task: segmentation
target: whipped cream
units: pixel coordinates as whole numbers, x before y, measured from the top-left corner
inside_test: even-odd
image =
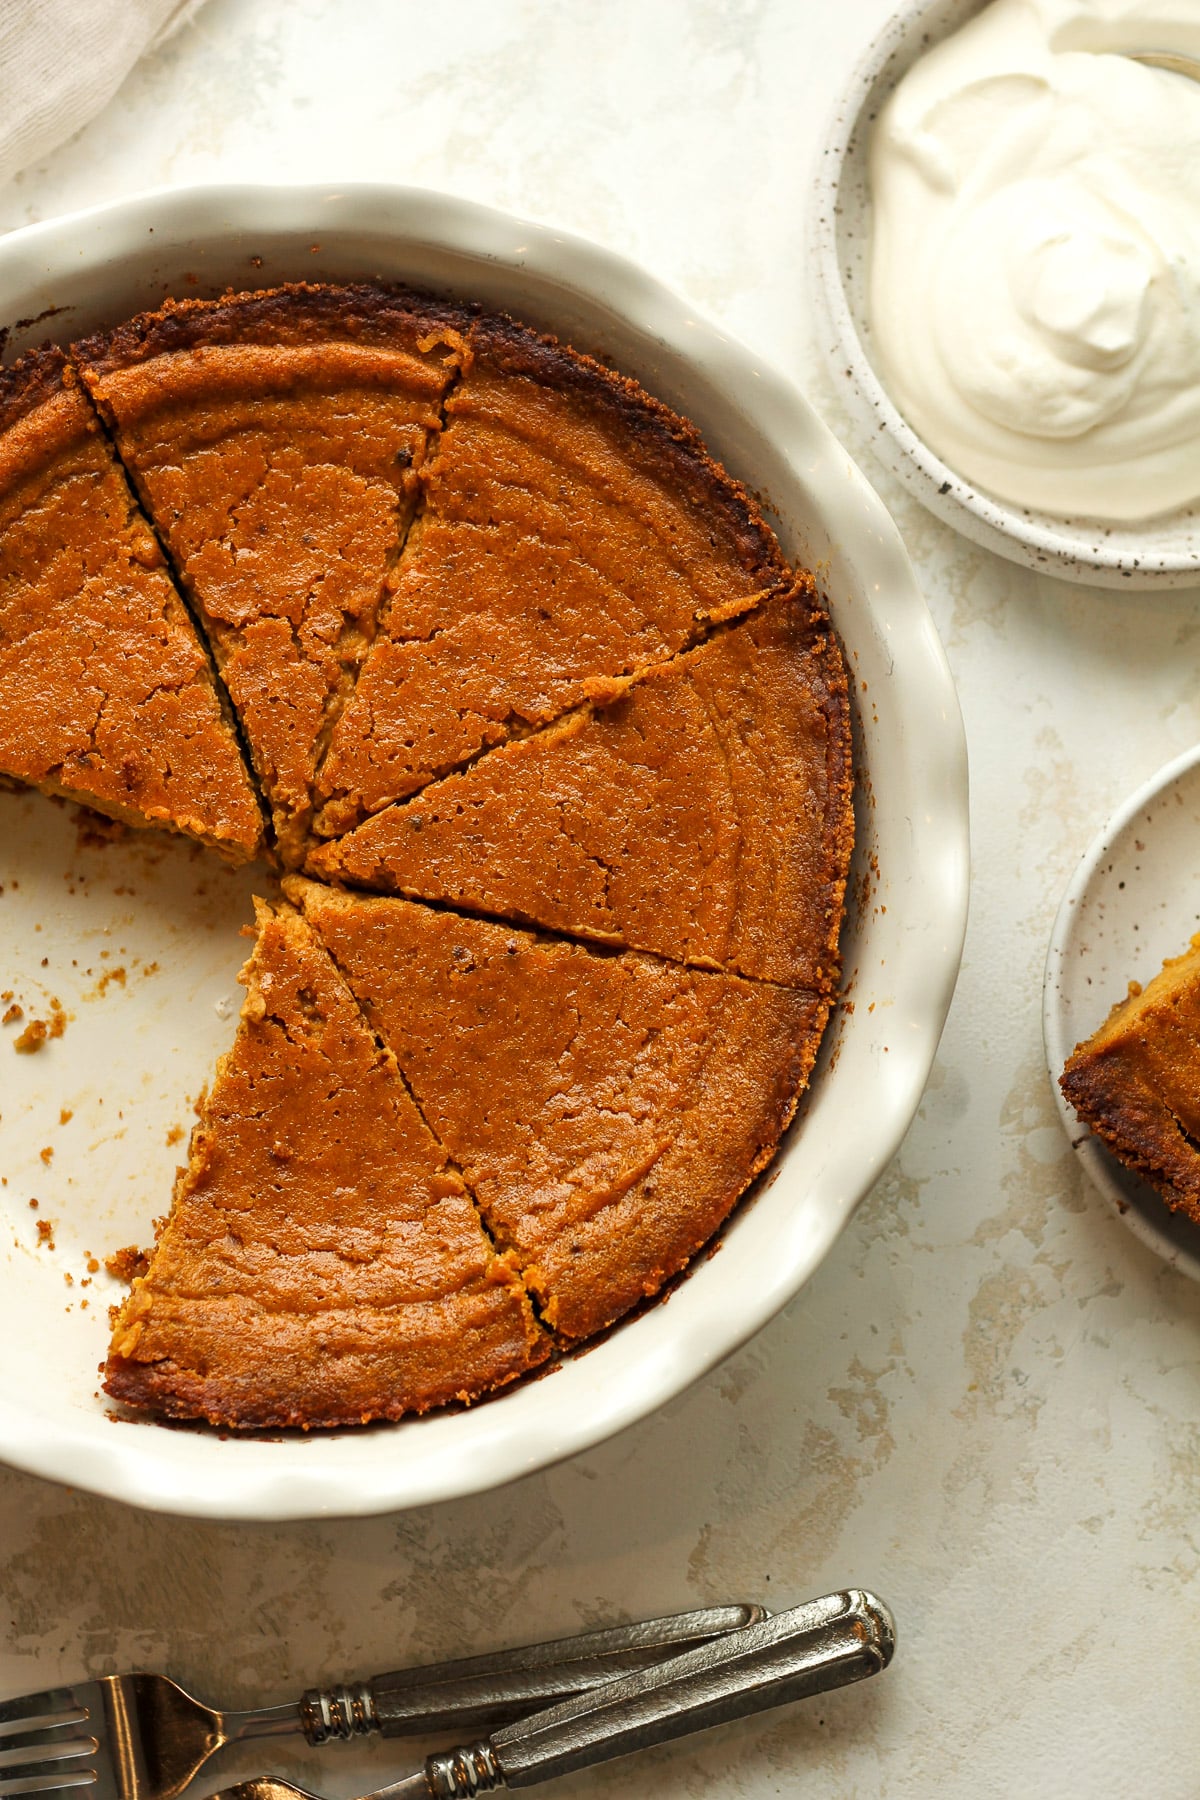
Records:
[[[880,377],[912,427],[949,466],[998,498],[1041,510],[1127,522],[1148,518],[1200,499],[1200,83],[1131,61],[1123,50],[1175,51],[1200,57],[1200,0],[994,0],[965,27],[922,57],[898,85],[874,128],[869,155],[873,224],[868,300],[872,355]]]

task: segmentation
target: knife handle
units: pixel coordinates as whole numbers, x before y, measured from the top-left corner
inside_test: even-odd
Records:
[[[377,1731],[387,1736],[502,1725],[542,1705],[608,1682],[618,1675],[644,1668],[679,1650],[702,1643],[768,1617],[764,1608],[750,1603],[695,1610],[662,1618],[588,1632],[578,1636],[376,1676],[364,1685],[306,1692],[300,1707],[305,1736],[313,1743]]]
[[[478,1794],[530,1785],[699,1730],[874,1675],[890,1663],[895,1643],[894,1621],[885,1605],[866,1591],[851,1590],[830,1595],[758,1622],[502,1728],[485,1741],[426,1759],[426,1781],[433,1800],[470,1800]]]

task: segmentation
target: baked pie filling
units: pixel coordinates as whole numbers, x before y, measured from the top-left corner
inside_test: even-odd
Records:
[[[842,655],[812,577],[790,570],[754,502],[709,456],[693,428],[626,379],[507,318],[398,289],[302,286],[174,304],[70,348],[29,353],[0,379],[0,778],[68,796],[129,823],[176,828],[234,859],[261,857],[284,877],[260,903],[240,1025],[204,1100],[170,1213],[115,1322],[104,1382],[113,1398],[150,1413],[238,1427],[329,1426],[392,1418],[490,1392],[602,1330],[660,1290],[711,1238],[776,1147],[807,1081],[833,1001],[853,818],[849,706]]]

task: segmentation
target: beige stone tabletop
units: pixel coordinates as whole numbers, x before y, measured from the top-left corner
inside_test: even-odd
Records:
[[[642,262],[801,382],[879,487],[904,534],[957,677],[970,745],[975,886],[962,977],[927,1095],[900,1154],[805,1292],[747,1348],[657,1416],[580,1459],[477,1499],[374,1520],[270,1526],[194,1523],[140,1513],[0,1468],[0,1695],[124,1666],[160,1668],[227,1704],[287,1699],[311,1683],[701,1602],[756,1596],[777,1607],[850,1582],[877,1588],[898,1614],[901,1647],[882,1680],[557,1785],[550,1794],[751,1797],[1193,1796],[1200,1788],[1200,1293],[1141,1246],[1083,1180],[1055,1114],[1040,1041],[1040,978],[1055,908],[1082,850],[1123,796],[1200,735],[1199,596],[1107,594],[1030,575],[960,541],[884,477],[839,411],[819,361],[807,303],[806,219],[817,144],[828,105],[889,0],[467,0],[443,9],[390,0],[211,0],[74,141],[0,190],[2,230],[158,184],[208,179],[390,179],[443,189],[581,232]],[[404,1766],[376,1753],[289,1753],[274,1768],[346,1797]],[[267,1766],[262,1753],[200,1785]]]

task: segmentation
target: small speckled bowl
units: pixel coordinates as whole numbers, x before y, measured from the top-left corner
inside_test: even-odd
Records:
[[[1062,517],[1012,505],[982,493],[940,459],[903,419],[874,368],[866,299],[871,227],[867,158],[871,127],[887,97],[918,58],[980,11],[985,0],[908,0],[865,53],[833,115],[825,140],[817,181],[814,230],[814,273],[820,323],[829,360],[859,426],[870,435],[877,455],[934,514],[977,543],[1025,566],[1069,580],[1112,588],[1172,588],[1200,585],[1200,509],[1191,508],[1127,527],[1079,517]]]

